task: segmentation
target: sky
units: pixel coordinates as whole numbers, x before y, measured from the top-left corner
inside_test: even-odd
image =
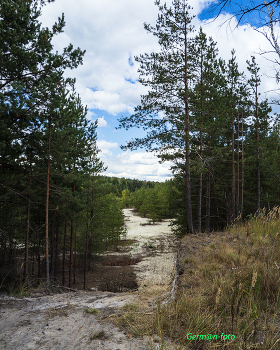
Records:
[[[153,153],[140,149],[136,151],[123,151],[119,148],[132,138],[144,136],[145,132],[140,129],[116,129],[119,117],[133,115],[134,108],[141,102],[141,96],[147,92],[147,88],[138,83],[138,64],[133,57],[144,53],[159,52],[160,48],[156,37],[146,32],[143,25],[144,22],[155,25],[158,13],[158,8],[152,0],[57,0],[53,3],[47,4],[42,11],[41,22],[44,27],[51,27],[60,15],[64,12],[66,24],[64,32],[55,37],[53,41],[55,51],[61,52],[70,43],[86,51],[82,65],[72,71],[66,71],[65,76],[76,77],[76,89],[80,96],[83,104],[89,108],[87,117],[92,121],[98,119],[97,138],[97,144],[100,151],[99,156],[107,169],[104,175],[151,181],[163,181],[171,177],[170,163],[159,164],[158,159]],[[271,51],[270,44],[264,36],[255,30],[252,25],[257,26],[259,31],[267,29],[260,26],[257,17],[244,18],[238,27],[237,20],[230,12],[235,9],[225,8],[221,14],[214,20],[216,13],[209,11],[209,6],[214,2],[210,0],[189,0],[189,4],[193,7],[192,14],[196,16],[192,22],[197,32],[200,26],[207,35],[212,37],[217,43],[220,57],[227,61],[231,56],[231,50],[235,49],[239,70],[246,72],[246,60],[250,59],[252,54],[256,56],[256,60],[261,69],[262,81],[260,88],[263,97],[271,98],[274,92],[268,92],[277,88],[273,63],[276,57],[274,53],[263,55],[264,51]],[[167,5],[171,6],[172,0],[166,0]]]

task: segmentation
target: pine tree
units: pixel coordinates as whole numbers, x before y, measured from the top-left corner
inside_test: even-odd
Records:
[[[149,92],[141,98],[141,103],[135,110],[135,114],[129,117],[124,117],[119,120],[121,127],[128,129],[134,126],[149,130],[146,137],[128,142],[124,148],[133,149],[144,147],[148,150],[157,151],[159,157],[162,161],[173,160],[175,164],[173,170],[182,172],[185,184],[185,207],[186,221],[182,228],[185,232],[194,233],[192,210],[190,166],[190,138],[191,120],[189,99],[191,71],[191,59],[189,49],[191,40],[189,36],[193,29],[191,25],[192,17],[189,13],[190,7],[185,0],[173,0],[171,8],[167,8],[166,4],[162,6],[158,0],[156,4],[159,8],[159,12],[156,27],[144,23],[145,29],[157,37],[161,48],[161,52],[141,55],[135,59],[140,63],[140,83],[151,88]]]
[[[257,206],[256,204],[258,214],[260,213],[261,193],[261,186],[260,163],[260,149],[259,142],[260,144],[259,135],[259,102],[258,100],[259,96],[258,87],[260,84],[260,77],[258,73],[260,69],[257,65],[254,56],[252,56],[252,61],[251,63],[248,59],[246,62],[248,66],[247,67],[248,71],[251,73],[251,77],[248,81],[253,93],[254,99],[253,105],[255,121],[256,143],[256,157],[257,179]]]
[[[219,73],[216,44],[211,37],[208,40],[206,35],[201,28],[191,47],[191,51],[193,58],[193,77],[192,82],[194,86],[191,92],[191,99],[190,97],[192,114],[194,115],[195,131],[193,139],[193,152],[197,158],[198,166],[197,164],[199,181],[198,186],[198,199],[197,203],[198,219],[197,233],[200,233],[202,228],[202,200],[203,178],[203,174],[207,172],[207,194],[206,217],[210,217],[210,186],[209,182],[210,178],[209,169],[205,172],[206,164],[209,164],[209,159],[207,160],[205,155],[205,151],[209,145],[211,134],[211,128],[213,128],[213,123],[214,115],[217,111],[216,101],[217,93],[217,81]],[[197,178],[197,173],[193,175]],[[207,221],[207,231],[209,224]]]

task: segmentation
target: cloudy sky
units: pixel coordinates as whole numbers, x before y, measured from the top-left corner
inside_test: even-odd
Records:
[[[163,181],[171,175],[168,164],[158,164],[158,160],[154,155],[143,150],[124,152],[119,148],[132,138],[141,136],[145,133],[139,129],[126,131],[114,129],[118,126],[118,118],[132,114],[134,109],[140,101],[140,95],[147,91],[138,81],[137,66],[134,56],[159,50],[157,38],[145,31],[142,23],[156,24],[158,9],[153,0],[58,0],[44,7],[41,19],[43,26],[51,27],[61,13],[65,14],[66,26],[63,34],[58,35],[53,42],[55,50],[60,51],[70,43],[86,51],[83,65],[73,71],[66,72],[66,75],[77,78],[76,88],[81,97],[82,102],[89,107],[88,118],[92,120],[98,119],[98,146],[101,151],[100,156],[107,168],[106,175],[159,181]],[[276,88],[273,65],[267,58],[276,59],[272,53],[269,57],[259,54],[272,49],[263,35],[257,33],[245,17],[240,26],[236,27],[237,21],[229,12],[224,12],[213,22],[213,14],[206,9],[212,1],[206,0],[190,0],[189,4],[193,7],[192,13],[196,16],[193,23],[197,31],[201,25],[203,30],[216,41],[220,56],[227,61],[231,57],[231,49],[235,49],[240,71],[246,72],[246,60],[255,55],[258,63],[261,68],[262,80],[261,90],[264,97],[271,97],[269,91]],[[166,0],[167,5],[171,5],[172,0]]]

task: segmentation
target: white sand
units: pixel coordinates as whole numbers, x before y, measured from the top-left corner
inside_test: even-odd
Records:
[[[139,339],[129,338],[115,326],[108,322],[102,322],[94,315],[85,313],[85,308],[92,308],[99,309],[120,307],[129,302],[141,300],[147,296],[147,300],[166,291],[171,289],[171,283],[173,279],[175,264],[176,239],[172,236],[168,221],[153,225],[142,226],[149,220],[133,214],[132,209],[125,209],[127,232],[127,239],[138,240],[131,247],[130,252],[131,256],[140,256],[144,259],[136,265],[134,269],[140,286],[138,292],[130,293],[109,293],[82,291],[75,293],[60,294],[35,298],[27,298],[19,299],[0,296],[0,349],[13,350],[51,350],[58,349],[77,350],[81,349],[86,350],[94,349],[107,350],[144,350],[157,349],[159,344],[148,339]],[[90,340],[90,335],[103,330],[109,338],[105,340],[99,339]],[[176,347],[170,344],[165,348],[170,350]]]
[[[175,249],[177,244],[177,240],[172,233],[169,224],[171,220],[165,220],[159,223],[149,225],[149,220],[133,213],[133,209],[124,209],[127,231],[127,239],[136,239],[138,242],[131,246],[131,255],[147,256],[135,266],[135,270],[138,282],[141,286],[164,285],[168,285],[172,283],[175,270]],[[152,254],[154,256],[148,256]]]

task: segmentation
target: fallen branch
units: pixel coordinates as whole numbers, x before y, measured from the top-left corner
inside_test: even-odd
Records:
[[[63,286],[56,285],[53,285],[49,287],[62,288],[63,288],[70,291],[77,292],[78,292],[78,290],[71,288]]]

